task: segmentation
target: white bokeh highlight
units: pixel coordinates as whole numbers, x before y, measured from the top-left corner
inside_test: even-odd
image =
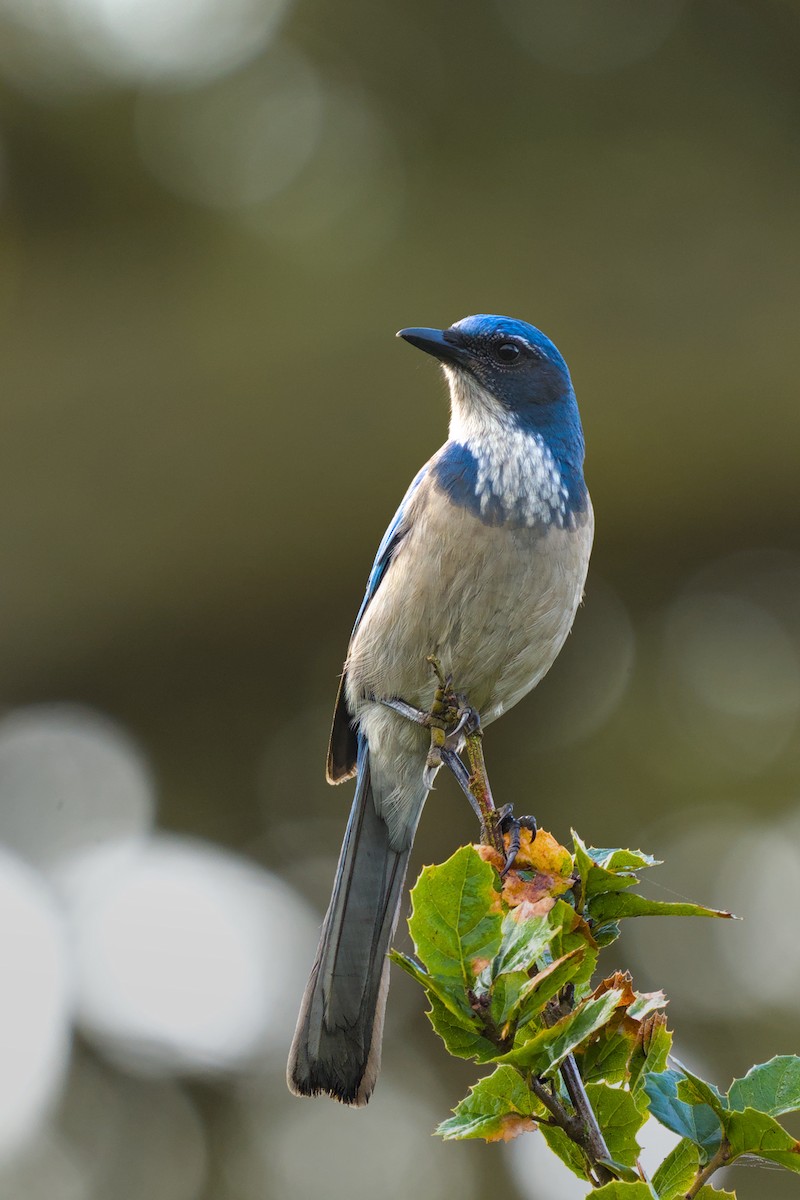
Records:
[[[83,1033],[115,1061],[132,1071],[211,1074],[253,1067],[273,1049],[285,1050],[318,933],[318,919],[296,894],[273,875],[207,844],[163,836],[145,842],[106,847],[77,856],[59,876],[74,952],[78,1017]]]
[[[255,57],[264,47],[278,27],[288,7],[288,0],[57,0],[86,56],[109,74],[132,80],[141,79],[195,80],[213,77],[230,71]]]
[[[153,785],[146,761],[128,736],[110,720],[86,707],[65,704],[32,706],[15,710],[0,721],[0,842],[46,872],[56,867],[59,862],[83,847],[142,835],[152,827],[154,810]]]
[[[794,1018],[797,1012],[797,998],[800,993],[800,942],[797,935],[797,915],[800,910],[800,809],[795,808],[782,819],[753,824],[744,836],[728,846],[719,866],[720,889],[732,897],[737,913],[744,918],[738,937],[718,940],[720,967],[744,1004],[756,1015],[768,1008],[784,1012]]]
[[[421,1064],[412,1090],[405,1089],[384,1076],[375,1097],[365,1109],[357,1110],[325,1101],[318,1103],[282,1098],[278,1104],[260,1104],[252,1094],[243,1095],[241,1107],[230,1112],[223,1136],[226,1148],[223,1175],[228,1194],[239,1196],[274,1196],[324,1197],[328,1200],[343,1200],[380,1195],[381,1200],[406,1200],[410,1197],[452,1196],[464,1200],[477,1200],[478,1175],[470,1166],[470,1147],[450,1147],[432,1135],[445,1106],[430,1075]]]
[[[5,851],[0,849],[0,961],[3,965],[0,1001],[0,1163],[14,1157],[41,1128],[60,1091],[68,1062],[72,1011],[70,966],[63,926],[49,890],[34,871]]]

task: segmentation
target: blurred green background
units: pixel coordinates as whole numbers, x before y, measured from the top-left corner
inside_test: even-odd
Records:
[[[338,0],[0,0],[0,306],[4,416],[0,463],[0,838],[51,916],[65,965],[59,1060],[0,1171],[10,1200],[254,1200],[294,1193],[391,1197],[504,1194],[543,1200],[577,1194],[528,1147],[442,1146],[429,1135],[477,1074],[440,1053],[412,985],[393,980],[382,1081],[366,1114],[290,1098],[282,1082],[286,1046],[351,798],[322,780],[327,726],[347,637],[376,545],[409,479],[446,436],[446,394],[433,364],[392,339],[404,324],[445,325],[472,312],[505,312],[542,326],[569,360],[581,407],[598,532],[585,603],[565,651],[542,687],[490,732],[486,746],[495,792],[565,839],[572,824],[593,844],[641,846],[667,860],[652,887],[739,911],[743,925],[644,924],[630,932],[626,960],[641,987],[667,989],[678,1053],[723,1086],[754,1062],[798,1047],[800,853],[800,562],[796,343],[800,277],[800,8],[778,0]],[[108,943],[87,934],[86,896],[83,858],[135,834],[147,853],[193,851],[246,876],[268,909],[283,880],[281,919],[252,935],[262,983],[240,984],[255,1013],[236,1055],[200,1035],[183,1062],[166,1032],[148,1054],[117,1018],[119,996],[95,1003],[128,927],[109,924]],[[443,780],[426,811],[411,872],[474,836],[470,810]],[[79,751],[95,738],[134,765],[138,800],[127,804]],[[181,921],[171,944],[147,967],[154,1022],[167,976],[181,993]],[[739,1171],[739,1200],[796,1195],[795,1177]],[[134,906],[139,949],[149,947],[160,901]],[[0,1050],[28,1037],[0,1002]],[[176,1041],[203,996],[189,988],[177,1021]],[[42,850],[70,795],[61,843]],[[208,977],[239,979],[216,963],[211,939]],[[43,976],[18,968],[39,995]]]

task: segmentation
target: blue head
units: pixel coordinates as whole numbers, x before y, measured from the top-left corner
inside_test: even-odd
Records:
[[[569,504],[581,510],[585,506],[586,494],[582,474],[584,443],[578,408],[567,365],[555,345],[538,328],[520,320],[494,315],[478,315],[465,318],[444,330],[416,328],[403,330],[397,335],[440,360],[450,385],[453,413],[447,462],[454,465],[459,447],[480,458],[488,446],[496,446],[501,458],[504,446],[524,455],[527,437],[520,444],[512,435],[527,434],[546,445],[569,492]],[[498,512],[503,506],[503,497],[498,494]]]
[[[496,315],[477,315],[464,318],[445,330],[411,328],[400,331],[399,336],[440,360],[449,379],[454,408],[474,409],[476,405],[484,410],[484,416],[542,434],[558,458],[583,461],[583,438],[575,396],[566,362],[552,341],[537,328],[521,320]]]

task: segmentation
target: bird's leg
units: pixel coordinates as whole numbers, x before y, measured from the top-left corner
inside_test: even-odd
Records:
[[[429,727],[431,723],[431,714],[418,709],[399,698],[384,698],[379,701],[383,706],[387,707],[398,713],[406,719],[425,727]]]
[[[469,801],[480,823],[481,841],[497,850],[504,858],[503,876],[510,869],[519,850],[521,827],[536,830],[535,819],[528,817],[514,818],[510,804],[499,811],[495,807],[484,760],[482,744],[483,734],[478,712],[467,703],[466,698],[455,693],[451,676],[445,675],[437,658],[431,654],[427,660],[436,676],[438,684],[430,711],[424,712],[398,698],[385,699],[380,702],[408,719],[430,730],[430,743],[423,775],[424,784],[430,791],[438,769],[444,765],[449,769]],[[466,752],[470,770],[466,768],[460,757],[462,747]],[[504,836],[507,832],[511,835],[508,853],[505,849]]]
[[[437,689],[430,711],[426,712],[416,708],[400,698],[383,698],[381,703],[407,719],[430,730],[430,745],[426,759],[423,778],[428,791],[432,788],[436,773],[445,760],[445,754],[458,758],[448,730],[452,726],[459,730],[461,718],[456,708],[456,701],[451,691],[449,681],[444,680]]]
[[[430,710],[426,712],[418,709],[401,698],[386,698],[380,702],[405,718],[430,730],[430,745],[426,759],[423,778],[426,788],[431,789],[438,769],[443,765],[447,765],[454,775],[481,819],[474,797],[468,788],[469,775],[458,757],[466,730],[480,723],[476,712],[464,704],[453,690],[452,677],[445,675],[438,659],[432,655],[427,659],[436,676],[438,684]]]

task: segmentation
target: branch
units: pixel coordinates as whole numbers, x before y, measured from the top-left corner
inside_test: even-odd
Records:
[[[582,1146],[592,1162],[594,1170],[601,1184],[610,1182],[616,1177],[603,1164],[603,1160],[609,1160],[611,1156],[589,1100],[574,1055],[569,1055],[562,1065],[561,1070],[562,1078],[573,1105],[583,1136],[580,1142],[574,1135],[572,1139]]]
[[[590,1103],[574,1055],[569,1055],[562,1064],[560,1072],[576,1114],[573,1119],[538,1081],[534,1080],[531,1085],[534,1092],[569,1136],[586,1154],[600,1183],[610,1182],[616,1177],[603,1164],[603,1160],[609,1160],[611,1156],[598,1122]],[[484,759],[482,743],[482,733],[479,728],[468,733],[465,739],[465,749],[471,768],[469,787],[481,816],[481,840],[505,856],[505,849],[497,811],[494,803]]]
[[[730,1147],[727,1141],[723,1138],[718,1151],[698,1173],[690,1188],[685,1195],[685,1200],[693,1200],[704,1185],[710,1179],[714,1172],[726,1164],[729,1157]]]
[[[470,767],[469,787],[481,816],[481,841],[496,850],[501,854],[505,854],[503,838],[499,822],[499,816],[494,803],[484,759],[482,742],[483,738],[482,732],[479,728],[468,733],[465,738],[465,749]]]

